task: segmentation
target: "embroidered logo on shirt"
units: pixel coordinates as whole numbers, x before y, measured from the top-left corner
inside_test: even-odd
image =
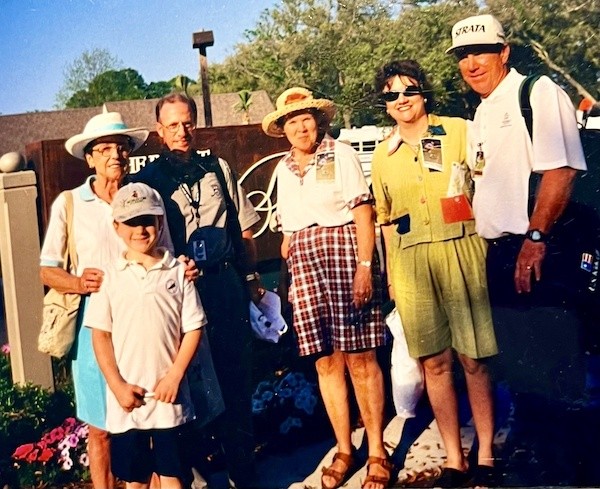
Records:
[[[501,128],[508,127],[512,126],[512,122],[508,113],[509,112],[506,112],[503,117],[501,123]]]
[[[174,295],[176,294],[178,290],[178,286],[174,279],[169,279],[166,284],[166,288],[168,292],[172,295]]]

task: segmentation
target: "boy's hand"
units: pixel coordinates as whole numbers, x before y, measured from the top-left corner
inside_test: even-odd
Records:
[[[133,409],[138,408],[145,404],[144,397],[146,390],[142,387],[126,383],[124,383],[113,391],[121,407],[127,412],[133,411]]]
[[[155,387],[154,394],[155,392],[154,399],[163,402],[171,403],[175,402],[178,392],[181,378],[175,375],[170,372],[164,377],[159,381]]]

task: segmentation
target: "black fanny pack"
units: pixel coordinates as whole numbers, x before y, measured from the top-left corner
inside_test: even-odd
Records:
[[[195,262],[197,267],[200,269],[214,266],[222,262],[232,255],[231,244],[225,228],[220,228],[212,226],[205,226],[195,230],[190,236],[187,242],[187,253]]]

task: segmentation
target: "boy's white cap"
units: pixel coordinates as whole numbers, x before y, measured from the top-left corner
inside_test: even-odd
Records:
[[[451,53],[456,49],[461,47],[477,45],[491,45],[506,44],[506,39],[503,28],[499,21],[491,15],[487,14],[468,17],[458,22],[452,27],[452,46],[446,50],[447,54]]]
[[[274,292],[266,290],[257,307],[251,300],[250,305],[250,323],[255,336],[260,339],[274,343],[278,343],[280,337],[288,330],[288,326],[281,314],[281,302],[279,296]]]
[[[114,197],[112,202],[113,214],[113,219],[118,222],[124,222],[136,217],[144,215],[163,215],[164,211],[159,194],[152,188],[142,183],[131,183],[120,188]]]

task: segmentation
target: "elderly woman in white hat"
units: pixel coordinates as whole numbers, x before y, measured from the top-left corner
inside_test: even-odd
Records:
[[[114,488],[114,479],[110,470],[109,436],[105,430],[106,406],[106,392],[105,381],[98,367],[92,347],[90,329],[81,326],[84,311],[91,293],[97,292],[102,284],[103,270],[107,263],[114,261],[126,247],[118,237],[113,226],[111,202],[114,195],[121,186],[128,172],[128,156],[145,142],[150,132],[141,128],[128,128],[119,113],[106,111],[91,118],[82,132],[67,140],[65,146],[68,152],[77,158],[84,160],[95,172],[82,185],[70,191],[73,201],[72,231],[78,260],[77,269],[63,270],[64,253],[67,246],[66,197],[62,192],[53,203],[49,222],[41,252],[41,262],[40,276],[44,284],[64,293],[77,293],[82,295],[76,341],[71,350],[73,379],[76,399],[76,414],[79,419],[89,424],[88,450],[91,476],[94,487],[108,489]],[[165,245],[170,246],[170,238],[167,233],[163,239],[169,241]]]
[[[375,348],[385,343],[384,325],[381,312],[381,284],[374,253],[375,236],[372,197],[364,177],[357,154],[350,146],[336,141],[326,133],[336,108],[330,100],[314,98],[309,90],[295,86],[283,92],[276,101],[276,110],[265,117],[261,125],[265,133],[274,137],[286,137],[292,146],[276,167],[277,189],[277,212],[283,235],[281,252],[288,265],[291,279],[289,299],[293,306],[293,324],[300,356],[314,355],[322,397],[337,441],[337,452],[330,466],[323,469],[322,488],[329,489],[340,487],[353,472],[354,458],[348,397],[349,393],[345,373],[349,372],[366,432],[369,446],[368,473],[362,487],[368,489],[381,489],[388,485],[392,470],[383,443],[384,390],[382,373],[376,359]]]

